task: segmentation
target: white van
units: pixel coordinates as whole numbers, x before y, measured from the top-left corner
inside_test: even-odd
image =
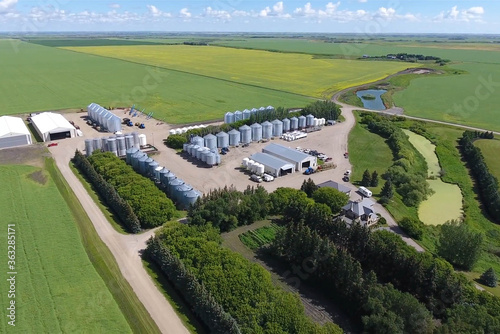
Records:
[[[362,186],[357,190],[362,194],[362,195],[366,197],[370,197],[372,196],[372,192],[366,188]]]

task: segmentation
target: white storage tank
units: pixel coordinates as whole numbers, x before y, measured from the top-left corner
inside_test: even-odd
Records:
[[[204,136],[204,146],[209,148],[210,149],[216,149],[217,147],[217,137],[211,134],[207,134],[209,135]]]
[[[298,117],[298,127],[302,129],[303,127],[304,129],[307,125],[306,117],[302,115]]]
[[[171,129],[170,131],[169,129],[169,135],[174,135],[175,133],[175,129]]]
[[[191,140],[191,142],[193,145],[204,146],[204,139],[202,137],[198,136],[194,136]]]
[[[216,164],[219,165],[221,162],[221,156],[217,153],[215,153]]]
[[[262,164],[258,164],[257,169],[257,174],[260,175],[264,174],[265,166]]]
[[[241,111],[238,110],[234,112],[234,121],[237,122],[242,120],[243,119],[243,115]]]
[[[140,144],[139,133],[137,132],[132,132],[131,135],[133,136],[134,140],[134,144],[133,146],[138,149],[140,148]]]
[[[290,120],[290,130],[293,131],[297,130],[299,126],[298,118],[294,117],[293,116]]]
[[[182,134],[182,129],[178,128],[176,129],[175,130],[175,134],[178,134],[176,135],[181,134]]]
[[[290,120],[287,118],[286,118],[282,120],[283,126],[283,132],[289,132],[290,130]]]
[[[233,123],[235,122],[235,118],[234,113],[230,112],[227,112],[224,117],[224,123],[229,124]]]
[[[311,127],[314,126],[314,116],[310,114],[306,116],[306,125],[307,127]]]
[[[216,135],[217,139],[217,147],[219,148],[228,147],[229,145],[229,136],[227,133],[223,132],[220,132]]]
[[[315,118],[314,118],[313,122],[313,126],[315,127],[319,126],[319,119]]]
[[[250,110],[246,109],[242,112],[243,121],[244,120],[249,119],[251,115],[251,114]]]
[[[240,140],[240,136],[241,136],[239,131],[235,129],[232,129],[232,130],[228,132],[229,138],[229,145],[234,147],[235,146],[239,146]]]
[[[132,135],[126,135],[125,138],[126,148],[128,149],[134,147],[134,139]]]
[[[126,148],[125,137],[119,137],[117,138],[118,154],[120,156],[125,156],[126,154]]]
[[[118,155],[117,145],[116,138],[109,138],[108,137],[107,142],[108,151],[114,153],[112,154]]]
[[[250,159],[249,159],[247,163],[247,166],[246,166],[249,171],[251,171],[253,167],[253,166],[255,163],[255,161],[254,161]]]
[[[283,122],[277,119],[272,122],[273,126],[273,137],[281,137],[283,133]]]
[[[262,138],[267,140],[271,139],[273,132],[273,127],[272,123],[266,121],[260,125],[262,125]]]
[[[201,160],[202,155],[205,150],[205,148],[203,147],[199,147],[196,151],[196,158],[199,160]]]
[[[261,140],[262,140],[262,127],[259,123],[255,123],[250,126],[251,127],[252,137],[252,141],[257,142]]]
[[[256,162],[256,163],[253,164],[251,168],[251,172],[254,173],[256,173],[259,165],[260,165],[260,164]]]
[[[251,128],[247,125],[244,125],[239,128],[240,136],[240,142],[243,144],[247,144],[251,142],[252,140]]]
[[[142,147],[147,145],[147,138],[145,134],[140,134],[138,135],[139,141],[139,145]]]
[[[249,158],[244,158],[242,161],[242,166],[246,168],[248,166]]]
[[[216,158],[215,153],[211,152],[209,154],[208,152],[206,159],[206,163],[211,166],[215,165],[216,163]]]
[[[87,157],[91,155],[93,153],[94,149],[93,144],[93,140],[91,139],[86,139],[85,142],[85,147],[86,155]]]
[[[196,158],[196,154],[197,150],[201,147],[197,145],[193,145],[191,149],[190,156],[191,154],[191,156]]]

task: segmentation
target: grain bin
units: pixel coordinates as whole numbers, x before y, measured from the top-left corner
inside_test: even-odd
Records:
[[[126,147],[127,149],[135,147],[134,146],[134,137],[131,135],[126,135],[125,138]]]
[[[257,169],[257,174],[260,175],[264,174],[265,166],[262,164],[258,164]]]
[[[283,132],[283,122],[277,119],[276,119],[272,122],[273,128],[273,137],[278,137],[278,138],[282,136]]]
[[[232,129],[232,130],[228,132],[229,136],[229,145],[234,147],[235,146],[239,146],[241,136],[239,131],[235,129]]]
[[[247,144],[251,142],[252,140],[251,128],[247,125],[244,125],[239,128],[240,134],[240,142],[243,144]]]
[[[194,136],[191,140],[191,144],[201,146],[205,146],[204,141],[204,139],[202,137],[198,136]]]
[[[247,163],[246,168],[250,171],[251,171],[253,166],[255,163],[255,161],[254,161],[250,159],[249,159]]]
[[[141,157],[148,156],[143,152],[139,151],[133,154],[132,153],[131,160],[131,165],[137,172],[139,168],[139,161]]]
[[[107,142],[108,151],[111,152],[117,156],[118,155],[117,146],[116,138],[109,138],[108,137]]]
[[[158,173],[158,182],[162,184],[165,184],[165,180],[167,175],[168,175],[169,171],[168,169],[164,168],[162,168]]]
[[[139,145],[142,147],[146,146],[147,144],[147,138],[145,134],[139,134],[138,137],[139,141]]]
[[[139,151],[138,150],[134,148],[128,148],[126,152],[126,163],[130,165],[132,164],[132,155]]]
[[[85,147],[86,155],[87,157],[91,155],[93,153],[94,149],[93,144],[93,140],[91,139],[86,139],[85,142]]]
[[[196,151],[196,159],[201,160],[202,155],[205,150],[205,148],[203,147],[199,147]]]
[[[211,166],[215,165],[216,163],[216,158],[215,153],[211,152],[207,154],[206,159],[206,163]]]
[[[224,117],[224,123],[229,124],[233,123],[235,122],[235,118],[234,113],[230,112],[227,112]]]
[[[217,147],[219,148],[228,147],[229,145],[229,136],[227,133],[223,132],[220,132],[216,135],[217,139]]]
[[[93,141],[93,146],[94,150],[102,150],[102,144],[100,138],[94,138]]]
[[[251,115],[256,115],[258,113],[258,109],[256,108],[252,108],[251,111]]]
[[[204,146],[209,148],[210,149],[216,149],[217,147],[217,137],[211,134],[207,134],[209,135],[204,136]]]
[[[251,115],[251,111],[247,109],[245,109],[242,113],[243,120],[249,119]]]
[[[119,137],[117,138],[118,154],[120,156],[125,156],[126,154],[126,148],[125,137]]]
[[[248,158],[244,158],[242,161],[242,166],[246,168],[250,159]]]
[[[196,158],[196,154],[197,150],[201,147],[197,145],[193,145],[191,149],[190,154],[192,157]]]
[[[169,129],[169,135],[174,135],[175,133],[175,129],[171,129],[170,131]]]
[[[202,152],[201,159],[201,161],[206,163],[207,159],[207,157],[211,152],[208,148],[204,148],[206,149]]]
[[[138,159],[137,166],[137,171],[143,175],[146,168],[146,161],[150,158],[146,155],[144,155]]]
[[[195,204],[199,197],[201,197],[201,194],[197,191],[193,189],[188,192],[184,194],[184,197],[183,201],[185,208],[187,208],[191,205]]]
[[[258,111],[258,113],[262,114],[267,112],[266,108],[264,107],[260,107]]]
[[[290,131],[293,131],[298,129],[299,125],[298,126],[299,122],[298,124],[298,118],[294,117],[293,116],[290,120]]]
[[[221,162],[221,155],[217,153],[215,153],[216,164],[219,165]]]
[[[273,124],[267,121],[266,121],[260,125],[262,125],[262,138],[268,140],[272,137],[273,131]]]
[[[181,185],[176,187],[175,190],[175,197],[176,201],[180,204],[181,208],[183,204],[182,201],[184,199],[184,195],[194,188],[187,184],[183,184]]]
[[[235,122],[241,121],[243,119],[243,115],[241,111],[238,110],[234,112],[234,118]]]
[[[102,137],[101,139],[100,137],[101,143],[101,147],[102,151],[108,151],[107,142],[108,137]]]
[[[262,127],[259,123],[255,123],[251,125],[252,141],[257,142],[261,140],[262,140]]]
[[[313,127],[314,125],[314,116],[310,114],[306,116],[306,126],[309,127]]]
[[[186,152],[188,151],[188,146],[193,144],[185,143],[183,145],[183,151]]]
[[[283,132],[289,132],[290,130],[290,120],[287,118],[286,118],[282,120],[283,126]]]
[[[174,178],[174,179],[169,180],[167,190],[167,194],[170,199],[175,199],[176,197],[176,188],[181,185],[184,184],[184,181],[178,178]]]
[[[140,144],[139,133],[137,132],[132,132],[131,135],[133,136],[134,140],[134,144],[133,146],[138,149],[140,148]]]
[[[153,161],[148,164],[147,176],[154,177],[155,175],[156,168],[160,167],[159,166],[159,163],[153,160]]]
[[[307,125],[306,117],[304,116],[299,116],[298,119],[298,127],[301,129],[306,127]]]
[[[172,180],[176,178],[175,174],[171,172],[170,172],[165,175],[163,175],[163,179],[161,181],[166,190],[168,191],[169,183]]]
[[[266,110],[269,111],[273,111],[276,109],[272,106],[268,106],[267,108],[266,106]]]

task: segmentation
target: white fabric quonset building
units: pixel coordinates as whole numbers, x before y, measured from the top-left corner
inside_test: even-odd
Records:
[[[49,112],[45,112],[32,117],[31,121],[34,127],[44,142],[52,140],[56,140],[60,139],[76,137],[76,131],[75,127],[71,124],[60,114]]]
[[[0,119],[0,148],[6,148],[19,146],[28,145],[32,144],[32,139],[31,134],[22,119],[17,117],[6,116],[2,116]]]

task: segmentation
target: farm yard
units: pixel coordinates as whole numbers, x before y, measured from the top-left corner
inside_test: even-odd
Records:
[[[486,163],[491,173],[500,181],[500,158],[499,154],[500,150],[500,142],[498,139],[494,140],[481,140],[481,139],[474,142],[475,145],[480,148],[481,152],[483,155]]]
[[[16,250],[16,316],[16,327],[7,326],[8,318],[4,316],[0,321],[0,331],[5,333],[54,332],[74,332],[82,330],[93,332],[111,332],[128,333],[132,331],[112,295],[92,265],[82,245],[75,221],[52,178],[44,168],[17,164],[0,166],[0,180],[2,187],[0,194],[0,208],[3,223],[15,224]],[[0,285],[3,291],[9,291],[7,281],[3,275]],[[7,237],[1,241],[3,249],[7,249]],[[6,294],[2,294],[3,305],[8,303]]]

